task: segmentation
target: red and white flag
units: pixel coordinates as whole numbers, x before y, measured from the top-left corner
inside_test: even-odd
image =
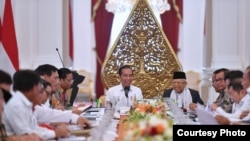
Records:
[[[0,69],[4,70],[11,74],[12,75],[15,71],[19,69],[19,60],[17,43],[15,30],[13,14],[12,9],[11,0],[6,0],[5,3],[4,9],[3,18],[0,19],[1,23],[0,21]]]

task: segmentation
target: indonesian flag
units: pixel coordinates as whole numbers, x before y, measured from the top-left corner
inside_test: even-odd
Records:
[[[3,18],[0,18],[0,27],[0,69],[4,70],[11,74],[12,75],[15,71],[19,69],[19,64],[18,49],[17,45],[15,29],[13,17],[11,2],[11,0],[6,0],[4,9]]]

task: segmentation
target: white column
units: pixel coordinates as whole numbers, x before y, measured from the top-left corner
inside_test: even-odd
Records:
[[[183,24],[180,30],[182,29],[182,34],[183,32],[182,38],[181,36],[179,46],[180,50],[178,54],[178,57],[182,65],[184,71],[187,71],[192,70],[197,72],[201,72],[202,70],[202,52],[203,42],[204,26],[204,22],[205,14],[204,16],[205,10],[205,0],[198,0],[200,1],[194,0],[190,0],[186,1],[184,0],[183,3]]]
[[[96,62],[96,58],[95,53],[93,49],[95,48],[95,41],[93,38],[95,37],[93,28],[93,24],[91,21],[91,0],[74,0],[73,3],[73,21],[74,51],[74,63],[73,65],[74,69],[85,69],[90,72],[93,73],[95,72]]]
[[[241,69],[242,67],[242,62],[241,57],[242,53],[240,51],[240,34],[241,34],[240,30],[240,26],[242,21],[242,17],[240,15],[240,8],[239,1],[237,0],[213,0],[212,3],[212,13],[213,11],[212,23],[212,67],[217,68],[225,67],[231,69]]]
[[[62,0],[35,0],[37,1],[31,0],[21,0],[23,1],[15,0],[13,4],[14,9],[16,32],[17,39],[18,43],[20,63],[20,68],[34,68],[41,64],[48,63],[56,66],[57,67],[63,67],[56,51],[57,47],[62,55],[62,46],[63,40],[62,29],[63,31],[62,24]]]
[[[201,96],[205,103],[209,102],[209,103],[213,100],[215,96],[212,92],[213,88],[211,85],[211,79],[214,69],[211,68],[211,64],[212,50],[211,46],[212,42],[212,19],[212,1],[208,0],[206,1],[205,12],[205,22],[206,22],[204,27],[205,33],[204,32],[203,49],[202,56],[203,61],[202,65],[203,67],[201,77],[200,90]]]
[[[92,21],[91,23],[91,0],[74,0],[72,4],[74,4],[72,6],[73,12],[72,10],[73,17],[72,15],[73,21],[73,28],[74,48],[74,56],[73,69],[77,70],[82,69],[86,70],[92,74],[92,83],[95,84],[96,70],[96,55],[94,50],[95,46],[95,38],[94,25]],[[95,86],[93,86],[93,91],[95,90]],[[95,96],[95,91],[93,95]]]
[[[249,41],[250,33],[250,27],[249,29],[250,21],[250,8],[249,10],[250,1],[248,0],[240,0],[239,3],[239,37],[239,50],[241,54],[241,64],[243,68],[243,70],[248,66],[250,65],[250,47],[250,39]]]
[[[250,36],[250,31],[248,26],[250,22],[250,17],[248,13],[250,12],[247,6],[250,2],[247,0],[240,0],[242,1],[234,0],[211,0],[213,1],[208,0],[207,3],[207,12],[206,31],[207,41],[205,50],[204,55],[204,69],[203,78],[206,79],[207,76],[211,78],[212,73],[208,73],[209,70],[214,70],[219,68],[238,69],[244,69],[250,63],[249,48],[250,43],[248,39]],[[213,101],[218,95],[214,90],[212,86],[207,87],[208,85],[207,81],[204,79],[201,86],[202,90],[202,94],[207,96],[209,102],[213,102]],[[212,51],[212,55],[210,57],[210,51]],[[208,63],[211,62],[211,65]]]
[[[35,59],[34,66],[39,65],[45,63],[49,63],[54,65],[58,67],[62,67],[62,64],[58,55],[56,51],[56,48],[58,48],[61,55],[62,55],[62,46],[63,40],[62,29],[62,1],[60,0],[52,0],[54,1],[48,0],[38,0],[38,29],[38,55]]]
[[[19,62],[20,68],[33,68],[34,60],[35,57],[38,56],[38,41],[39,41],[37,33],[38,33],[38,15],[37,17],[38,11],[38,1],[28,0],[24,0],[20,1],[18,0],[14,0],[16,1],[12,1],[12,6],[14,19],[15,23],[16,37],[18,46],[19,56]]]

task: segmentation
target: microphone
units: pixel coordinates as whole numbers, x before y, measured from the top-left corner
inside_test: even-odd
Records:
[[[58,50],[58,48],[56,48],[56,50],[58,54],[60,59],[63,66],[64,67],[65,67],[61,56]]]
[[[128,86],[124,87],[124,89],[126,98],[128,98],[128,93],[130,89],[130,86]]]

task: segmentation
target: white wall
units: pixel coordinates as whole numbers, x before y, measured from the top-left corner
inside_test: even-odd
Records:
[[[12,1],[16,31],[18,46],[19,50],[20,68],[34,68],[41,64],[45,63],[49,63],[54,65],[58,67],[63,67],[57,53],[56,50],[57,47],[62,55],[62,45],[63,41],[62,30],[62,0],[52,0],[54,1],[46,0],[16,0]]]
[[[96,62],[94,47],[95,49],[94,29],[93,24],[91,21],[91,0],[74,0],[73,3],[73,10],[74,8],[73,15],[73,24],[74,30],[73,28],[74,34],[74,62],[74,69],[81,69],[83,68],[94,73],[95,73]]]
[[[183,0],[183,23],[181,27],[182,37],[180,37],[179,46],[180,50],[178,53],[178,57],[182,65],[184,71],[187,71],[192,70],[197,72],[201,72],[202,70],[202,62],[203,64],[202,57],[203,40],[204,28],[204,24],[205,4],[205,0],[198,0],[200,1],[194,0],[189,0],[187,1]]]
[[[240,10],[238,9],[240,8],[238,0],[218,0],[217,2],[213,1],[212,5],[213,9],[213,13],[212,26],[213,26],[212,33],[212,44],[213,50],[212,63],[212,67],[217,68],[223,67],[230,68],[242,68],[241,60],[240,55],[241,55],[239,45],[240,40],[239,36],[241,33],[239,30],[240,25],[242,21],[239,17]]]
[[[249,47],[250,43],[249,39],[250,35],[250,28],[247,26],[250,25],[250,9],[246,6],[250,5],[250,0],[212,0],[212,5],[213,9],[212,13],[212,45],[207,47],[211,49],[212,57],[205,57],[203,61],[203,41],[202,36],[203,32],[204,12],[204,0],[184,0],[184,14],[183,18],[184,20],[182,28],[183,35],[180,42],[179,47],[181,49],[178,55],[183,67],[184,71],[193,70],[201,73],[204,63],[202,62],[210,62],[210,67],[214,68],[223,67],[243,68],[250,65],[250,51]],[[63,9],[66,3],[61,0],[13,0],[12,3],[19,51],[20,67],[23,68],[34,68],[38,65],[45,63],[50,63],[58,67],[63,67],[55,49],[58,48],[61,54],[63,54],[63,46],[65,46],[65,36],[61,35],[68,32],[62,31],[67,29],[63,29],[64,25],[61,21],[65,21],[65,14],[67,9]],[[73,69],[79,69],[83,68],[91,72],[92,72],[95,77],[95,53],[93,49],[95,45],[94,42],[93,26],[90,21],[91,5],[91,0],[71,0],[73,1],[74,48],[74,58]],[[65,56],[63,56],[65,61]]]

